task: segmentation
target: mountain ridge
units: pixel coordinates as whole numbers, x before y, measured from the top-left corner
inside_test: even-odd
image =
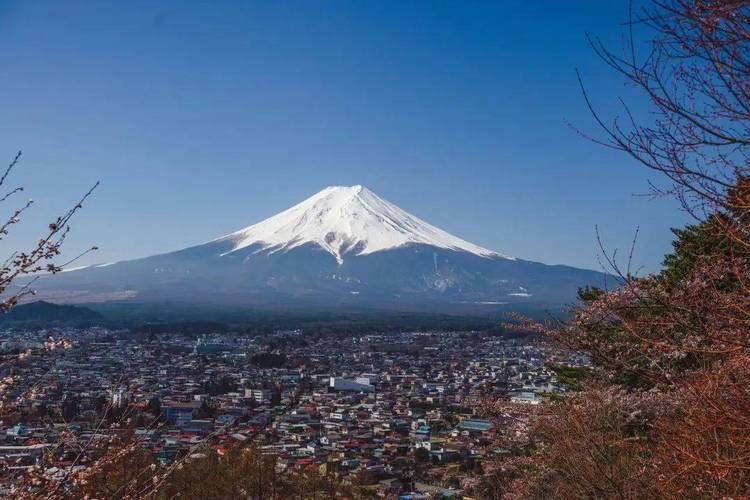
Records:
[[[84,307],[68,305],[60,305],[40,300],[17,305],[9,311],[0,315],[0,323],[5,324],[12,322],[67,322],[98,321],[103,319],[101,314],[88,308]]]
[[[550,266],[504,255],[461,239],[436,227],[384,200],[360,185],[326,188],[287,210],[240,230],[192,247],[144,258],[88,267],[38,278],[40,297],[57,302],[140,302],[173,301],[191,303],[220,303],[237,307],[264,308],[378,308],[392,310],[436,310],[442,312],[478,308],[485,310],[519,304],[560,305],[575,302],[578,286],[603,284],[604,274],[565,266]]]

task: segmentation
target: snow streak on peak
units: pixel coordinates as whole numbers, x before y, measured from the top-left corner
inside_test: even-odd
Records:
[[[510,258],[465,241],[435,227],[388,202],[361,185],[328,187],[295,206],[254,225],[223,237],[214,241],[231,241],[234,246],[228,253],[253,245],[260,245],[262,250],[285,251],[307,243],[317,244],[333,255],[341,264],[346,254],[363,255],[411,244],[423,244],[452,250],[469,252],[487,258],[499,257]]]

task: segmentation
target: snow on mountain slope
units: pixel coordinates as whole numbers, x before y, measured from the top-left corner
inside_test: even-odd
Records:
[[[451,250],[464,251],[486,258],[496,258],[515,259],[475,245],[443,231],[404,211],[359,184],[351,187],[339,186],[328,187],[297,205],[265,220],[213,241],[230,241],[234,246],[228,253],[253,245],[261,245],[260,250],[285,251],[309,243],[317,244],[331,254],[341,263],[347,253],[355,255],[366,255],[411,244],[424,244]]]
[[[63,273],[34,276],[40,299],[65,303],[130,302],[149,305],[188,304],[220,308],[302,310],[370,310],[484,312],[491,307],[556,307],[576,300],[578,288],[587,285],[603,287],[605,277],[600,273],[563,266],[554,266],[506,257],[453,236],[407,213],[360,186],[327,188],[299,204],[262,222],[209,242],[143,258],[91,266]]]

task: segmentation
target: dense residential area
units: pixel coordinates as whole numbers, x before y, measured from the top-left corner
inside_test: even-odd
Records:
[[[3,331],[0,345],[5,353],[29,352],[28,359],[2,374],[11,390],[2,397],[22,400],[20,411],[0,423],[0,462],[4,494],[9,494],[30,468],[57,479],[83,469],[102,452],[100,442],[127,431],[138,447],[146,450],[164,468],[179,461],[247,447],[274,459],[276,471],[308,471],[335,478],[341,484],[355,484],[381,498],[473,498],[480,489],[484,464],[514,451],[499,444],[513,417],[484,412],[486,402],[502,400],[520,406],[533,405],[566,391],[551,367],[587,365],[586,357],[564,353],[532,339],[477,332],[422,332],[340,335],[307,334],[301,330],[278,331],[270,335],[248,336],[233,333],[186,335],[179,331],[147,334],[96,328],[63,328],[34,331]]]

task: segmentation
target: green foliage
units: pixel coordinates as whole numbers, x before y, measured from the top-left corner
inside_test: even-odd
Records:
[[[284,366],[286,362],[286,356],[278,354],[268,352],[264,352],[253,355],[250,359],[250,363],[259,367],[264,368],[280,368]]]
[[[673,252],[664,256],[664,267],[659,274],[637,278],[633,277],[621,290],[609,294],[603,290],[593,287],[580,288],[578,294],[583,306],[579,313],[575,337],[569,339],[574,348],[589,352],[596,363],[611,371],[610,383],[632,389],[652,387],[654,382],[648,375],[653,369],[653,356],[657,354],[648,350],[668,340],[675,343],[686,342],[687,336],[703,330],[704,312],[698,308],[680,307],[680,320],[667,329],[663,318],[669,318],[669,298],[682,289],[682,298],[686,301],[687,280],[695,279],[695,273],[716,262],[723,262],[747,252],[742,245],[737,245],[728,235],[737,215],[733,213],[716,213],[702,222],[679,229],[672,229],[675,239],[672,244]],[[701,367],[704,359],[687,348],[681,355],[659,357],[660,370],[676,375]],[[737,278],[730,272],[712,278],[711,285],[722,291],[731,291],[738,286]],[[565,380],[565,373],[559,377],[573,390],[581,390],[579,380]],[[638,335],[634,335],[625,325],[638,328]]]
[[[152,397],[148,402],[145,409],[148,412],[157,417],[161,415],[161,400],[157,397]]]
[[[590,303],[596,300],[604,294],[605,292],[601,289],[597,287],[586,285],[588,286],[583,287],[579,287],[577,295],[580,300],[585,303]]]
[[[539,393],[540,396],[551,402],[560,402],[564,400],[565,396],[557,393],[544,391],[544,392]]]
[[[593,373],[593,369],[586,367],[574,367],[550,363],[546,366],[554,372],[558,380],[566,386],[570,391],[579,391],[583,390],[583,382],[591,377]]]
[[[237,390],[237,386],[231,378],[227,376],[223,376],[214,380],[209,380],[202,385],[202,389],[211,396],[215,396],[225,394]]]
[[[721,230],[721,224],[726,222],[722,217],[716,216],[697,224],[689,225],[682,229],[671,229],[676,239],[672,242],[673,252],[665,256],[663,263],[663,269],[659,276],[669,284],[675,284],[692,272],[701,259],[713,258],[728,254],[730,247],[729,242]]]
[[[218,412],[216,408],[210,405],[205,401],[203,401],[197,412],[198,419],[210,419],[215,418]]]

